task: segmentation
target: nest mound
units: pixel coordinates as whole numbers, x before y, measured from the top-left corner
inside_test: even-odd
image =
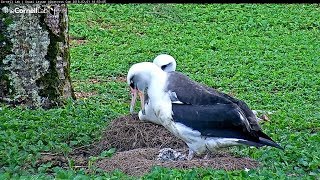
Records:
[[[95,151],[100,152],[106,149],[116,148],[118,152],[130,150],[140,148],[164,148],[169,147],[173,149],[182,148],[187,148],[186,144],[181,140],[173,135],[167,130],[163,126],[152,123],[139,120],[137,115],[128,115],[116,119],[111,122],[108,127],[104,133],[103,137],[100,142],[95,145]]]
[[[251,169],[256,168],[259,164],[255,161],[249,158],[244,158],[240,157],[236,158],[227,153],[223,153],[215,154],[215,156],[205,160],[206,159],[195,158],[190,161],[163,161],[155,160],[158,154],[160,149],[158,148],[140,148],[127,151],[119,152],[110,158],[107,158],[97,161],[96,166],[100,168],[110,172],[117,169],[129,175],[140,176],[151,171],[152,167],[157,166],[172,168],[186,169],[193,168],[200,168],[198,167],[208,168],[230,170],[237,170],[246,168]],[[186,149],[179,149],[180,152],[186,152]]]
[[[43,155],[38,161],[38,166],[43,163],[52,162],[53,166],[68,167],[68,159],[74,161],[75,167],[87,169],[88,165],[89,156],[99,156],[102,152],[110,149],[111,148],[116,148],[116,153],[110,158],[106,157],[95,162],[95,166],[105,170],[106,171],[112,171],[118,169],[129,175],[140,176],[150,171],[152,167],[159,166],[173,168],[182,168],[182,169],[199,167],[230,170],[242,169],[246,168],[250,169],[258,167],[259,163],[249,158],[239,157],[235,157],[228,153],[224,152],[220,152],[205,160],[196,156],[192,161],[162,161],[156,160],[161,148],[171,148],[187,155],[188,152],[186,144],[181,140],[172,135],[171,133],[162,126],[147,122],[143,122],[138,119],[137,115],[127,115],[113,120],[105,131],[101,140],[90,145],[76,148],[66,157],[61,154],[57,154],[43,153]]]

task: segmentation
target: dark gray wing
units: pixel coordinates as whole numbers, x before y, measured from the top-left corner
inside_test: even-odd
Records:
[[[201,105],[207,105],[219,103],[224,104],[228,104],[232,103],[231,101],[224,97],[220,94],[212,91],[208,91],[207,87],[204,86],[194,81],[193,81],[185,75],[179,72],[173,71],[175,72],[169,72],[168,75],[168,82],[166,91],[175,92],[178,100],[186,104]]]
[[[202,136],[215,137],[235,138],[256,141],[259,139],[259,135],[250,130],[250,126],[246,120],[242,120],[243,116],[240,111],[235,104],[224,104],[202,105],[178,104],[172,104],[173,118],[175,122],[179,122],[191,128],[200,132]]]
[[[225,104],[235,103],[241,110],[244,114],[247,119],[253,130],[259,131],[262,129],[259,125],[255,115],[245,102],[237,99],[222,92],[217,91],[217,90],[193,81],[191,79],[179,72],[176,71],[168,73],[169,77],[168,78],[169,85],[168,83],[167,89],[168,91],[175,92],[177,100],[175,101],[179,100],[184,103],[188,104],[199,105],[205,105],[218,103]],[[173,95],[172,98],[176,98]]]
[[[203,85],[192,80],[187,76],[177,71],[168,73],[168,82],[166,91],[169,92],[171,100],[176,102],[180,102],[185,106],[180,106],[175,103],[173,105],[174,121],[180,121],[193,122],[189,125],[198,125],[209,129],[204,129],[200,128],[199,130],[204,133],[209,131],[210,124],[212,124],[214,130],[218,132],[220,127],[215,127],[217,122],[219,122],[225,125],[231,125],[227,128],[232,132],[241,132],[255,138],[262,137],[271,140],[271,138],[263,133],[255,118],[254,114],[244,102],[225,94]],[[175,108],[180,108],[179,110]],[[239,116],[242,115],[242,118]]]
[[[241,110],[234,104],[225,104],[203,105],[179,104],[172,104],[173,117],[173,121],[181,123],[192,129],[200,132],[202,136],[210,137],[231,138],[239,139],[239,142],[244,144],[251,145],[259,147],[265,145],[272,146],[277,148],[284,149],[271,139],[271,138],[261,131],[257,131],[250,129],[250,125],[249,125],[247,120],[242,117],[243,115]]]
[[[249,122],[251,126],[251,128],[257,131],[261,130],[261,129],[260,125],[259,125],[255,115],[254,114],[247,104],[243,101],[235,98],[229,95],[222,92],[218,92],[216,89],[205,86],[204,86],[207,90],[213,93],[219,94],[221,96],[226,98],[237,105],[242,110]]]

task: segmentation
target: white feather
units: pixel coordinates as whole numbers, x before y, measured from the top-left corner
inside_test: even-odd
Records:
[[[175,59],[171,56],[167,54],[162,54],[158,55],[154,60],[153,63],[157,65],[157,66],[161,68],[161,67],[166,65],[167,67],[163,69],[165,72],[169,72],[177,70],[176,69],[176,63]]]
[[[161,125],[159,124],[161,124],[159,119],[157,118],[153,109],[152,110],[151,102],[150,102],[146,104],[145,105],[145,114],[143,114],[141,110],[139,111],[138,115],[140,120],[144,121],[148,121],[153,123]]]

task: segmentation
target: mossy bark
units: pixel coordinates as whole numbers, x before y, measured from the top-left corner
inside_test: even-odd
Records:
[[[68,34],[68,17],[66,5],[51,5],[55,13],[4,13],[1,9],[5,8],[8,10],[17,8],[22,9],[31,9],[44,7],[43,5],[31,4],[1,4],[0,6],[0,102],[18,105],[24,105],[28,107],[40,107],[49,108],[53,106],[60,105],[68,98],[75,98],[69,73],[70,69],[70,62]]]

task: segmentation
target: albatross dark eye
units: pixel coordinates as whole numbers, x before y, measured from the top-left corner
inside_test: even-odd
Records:
[[[168,67],[169,64],[168,64],[161,66],[161,69],[164,70]]]
[[[135,87],[133,81],[131,79],[130,83],[130,87],[134,89],[135,89]]]

